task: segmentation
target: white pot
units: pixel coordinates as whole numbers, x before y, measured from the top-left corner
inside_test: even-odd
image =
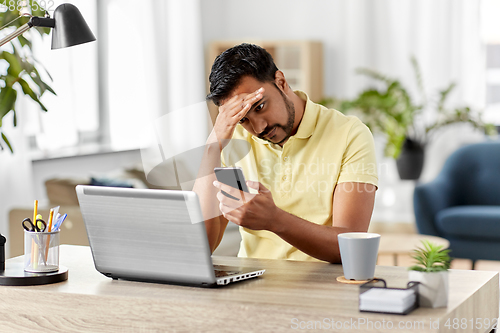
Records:
[[[448,271],[436,272],[423,272],[411,270],[409,272],[409,281],[415,281],[420,282],[418,287],[419,293],[419,305],[422,307],[432,307],[430,308],[446,307],[448,302],[448,291],[449,287],[448,278]]]

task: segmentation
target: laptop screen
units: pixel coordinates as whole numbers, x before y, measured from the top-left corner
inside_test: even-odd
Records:
[[[211,283],[215,281],[209,246],[197,195],[193,192],[143,189],[116,188],[78,185],[76,189],[96,268],[100,272],[110,277],[139,280],[170,281],[184,283]]]

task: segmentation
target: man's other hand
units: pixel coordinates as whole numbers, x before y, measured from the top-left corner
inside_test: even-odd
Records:
[[[254,230],[266,230],[273,231],[273,223],[279,209],[276,206],[272,197],[271,191],[259,182],[247,181],[247,186],[258,191],[258,194],[253,194],[242,191],[225,184],[215,181],[214,186],[219,189],[217,196],[219,203],[219,208],[223,216],[230,221],[240,226]],[[239,200],[232,199],[223,194],[222,191],[224,191]]]

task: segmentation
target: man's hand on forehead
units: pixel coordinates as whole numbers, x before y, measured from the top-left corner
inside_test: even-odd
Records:
[[[244,93],[236,95],[225,101],[223,103],[219,108],[219,113],[216,119],[213,130],[216,138],[219,143],[221,152],[225,146],[224,141],[225,140],[231,139],[235,128],[238,123],[251,109],[253,105],[263,97],[264,88],[262,87],[249,94]]]
[[[254,102],[261,98],[264,91],[264,87],[262,87],[251,93],[244,93],[235,95],[221,105],[221,107],[224,107],[226,109],[234,108],[240,106],[238,107],[245,108],[251,108]]]

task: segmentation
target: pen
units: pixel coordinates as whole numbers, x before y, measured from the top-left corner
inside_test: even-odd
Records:
[[[54,212],[54,209],[50,209],[49,218],[49,223],[47,231],[50,232],[51,232],[52,228],[52,224]],[[50,233],[47,237],[47,240],[45,252],[45,263],[48,259],[48,255],[50,242]]]
[[[67,214],[65,214],[59,218],[56,222],[54,226],[53,231],[58,231],[60,227],[66,218],[67,216]]]
[[[57,221],[57,217],[59,214],[59,212],[60,206],[55,206],[57,207],[51,208],[54,210],[53,219],[53,224]]]
[[[33,221],[34,225],[36,225],[36,221],[38,213],[37,211],[38,209],[38,200],[34,200],[34,208]]]

